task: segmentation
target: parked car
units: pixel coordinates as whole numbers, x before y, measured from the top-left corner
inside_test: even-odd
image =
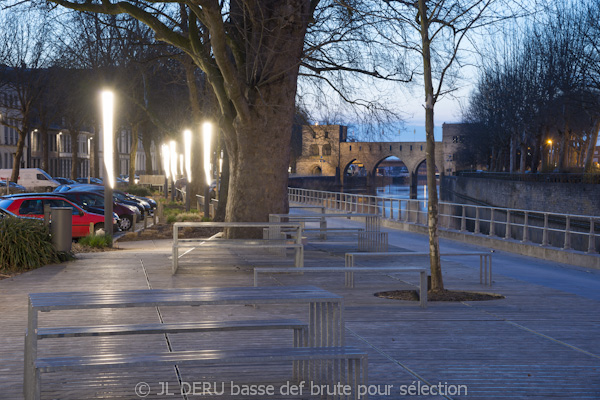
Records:
[[[19,171],[19,175],[16,183],[21,185],[29,190],[43,190],[50,191],[60,185],[54,179],[43,170],[39,168],[21,168]],[[12,173],[12,169],[0,169],[0,180],[6,181],[6,179],[11,177]]]
[[[60,177],[53,177],[54,180],[58,182],[58,183],[62,185],[65,184],[73,184],[77,182],[73,180],[68,178]]]
[[[23,186],[13,182],[9,181],[9,189],[10,193],[23,193],[27,192],[27,189]],[[0,181],[0,195],[4,194],[8,194],[6,192],[6,181]]]
[[[93,177],[78,177],[80,178],[76,178],[76,182],[74,183],[86,184],[90,183],[88,184],[102,185],[103,183],[103,181],[101,179]],[[88,181],[89,178],[89,183]]]
[[[48,205],[51,207],[68,207],[72,208],[72,237],[75,238],[86,236],[90,233],[90,224],[93,224],[94,233],[104,228],[104,215],[88,212],[69,200],[60,195],[43,193],[30,193],[28,194],[9,195],[0,197],[0,208],[7,210],[18,216],[38,218],[43,220],[44,216],[44,205]],[[113,224],[116,232],[118,230],[118,217],[113,216]]]
[[[139,200],[134,199],[129,197],[125,193],[118,190],[113,190],[113,200],[119,203],[134,206],[138,208],[140,212],[140,220],[143,220],[146,214],[149,214],[150,205]],[[99,193],[103,195],[104,193],[104,187],[99,185],[76,184],[74,185],[62,185],[55,190],[54,192],[63,193],[74,190],[79,191],[86,191]]]
[[[61,193],[67,198],[88,211],[95,212],[94,210],[100,210],[99,214],[104,214],[105,203],[104,202],[104,195],[96,191],[83,191],[72,190]],[[139,221],[142,219],[140,211],[137,207],[116,202],[113,202],[113,210],[119,217],[119,227],[121,231],[126,231],[132,229],[134,218]]]

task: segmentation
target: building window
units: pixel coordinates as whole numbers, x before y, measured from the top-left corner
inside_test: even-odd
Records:
[[[324,134],[325,139],[329,138],[329,132],[327,131],[325,131]]]
[[[402,145],[399,146],[399,151],[402,151]]]
[[[323,154],[324,156],[328,156],[331,155],[331,145],[329,144],[325,144],[323,147]]]
[[[310,155],[313,156],[318,156],[319,154],[319,150],[318,145],[314,144],[312,145],[310,145],[309,152]]]

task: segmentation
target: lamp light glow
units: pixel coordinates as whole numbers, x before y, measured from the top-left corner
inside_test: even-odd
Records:
[[[188,183],[192,181],[191,166],[191,162],[192,140],[192,132],[189,130],[184,130],[184,141],[185,163],[185,170]]]
[[[182,154],[179,155],[180,167],[180,173],[183,177],[185,175],[184,166],[184,155]]]
[[[115,183],[113,153],[114,153],[113,142],[113,131],[114,109],[114,94],[109,91],[103,91],[101,95],[102,100],[103,120],[103,151],[105,167],[107,175],[108,182],[111,188],[114,188]]]
[[[170,153],[169,147],[166,143],[161,146],[161,151],[163,164],[163,168],[167,181],[170,177],[170,161],[169,163]]]
[[[176,180],[177,172],[177,159],[178,159],[177,155],[176,142],[172,140],[171,142],[170,140],[170,156],[171,170],[171,174],[173,181]]]
[[[206,179],[206,184],[209,185],[212,183],[211,174],[211,162],[210,164],[212,133],[212,124],[209,122],[205,122],[203,125],[203,141],[204,147],[203,145],[204,151],[203,150],[204,158],[204,168]]]

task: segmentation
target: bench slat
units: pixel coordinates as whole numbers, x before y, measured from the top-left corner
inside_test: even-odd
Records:
[[[165,323],[114,325],[44,328],[38,330],[38,339],[48,338],[102,336],[145,334],[168,333],[199,332],[246,330],[281,329],[302,329],[307,327],[307,324],[295,319],[283,319],[279,320],[255,320],[233,321],[211,321],[180,323]]]
[[[117,354],[42,358],[35,360],[35,368],[40,372],[47,372],[85,370],[92,368],[114,368],[121,367],[171,365],[169,364],[186,365],[235,364],[249,364],[282,361],[338,360],[343,359],[359,359],[364,360],[368,357],[365,352],[353,347],[347,346],[343,347],[309,347],[232,350],[202,350],[140,354]]]

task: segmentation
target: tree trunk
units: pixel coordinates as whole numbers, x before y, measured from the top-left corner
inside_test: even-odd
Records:
[[[592,172],[593,166],[593,156],[598,138],[598,134],[600,130],[600,118],[593,126],[587,148],[586,153],[584,164],[584,173],[588,173]]]
[[[19,138],[17,144],[17,149],[13,157],[13,168],[11,177],[11,181],[17,183],[19,175],[20,170],[20,166],[23,155],[25,141],[27,132],[29,131],[29,126],[24,123],[23,129],[18,132]]]
[[[219,203],[216,214],[214,220],[217,221],[223,221],[225,220],[228,195],[229,181],[230,172],[229,167],[229,157],[226,149],[224,147],[223,152],[223,168],[221,172],[221,178],[219,187],[218,198]]]
[[[521,154],[520,157],[520,166],[519,164],[521,174],[525,173],[526,169],[526,164],[528,149],[527,143],[525,142],[521,142],[520,147]]]
[[[540,160],[542,157],[542,148],[541,135],[537,135],[534,140],[535,140],[534,144],[533,149],[534,152],[532,156],[531,169],[531,173],[537,173],[540,167]]]
[[[289,145],[291,137],[291,125],[294,113],[274,113],[267,119],[262,114],[267,106],[256,106],[253,120],[238,127],[236,131],[237,143],[229,145],[228,150],[233,145],[237,151],[229,151],[229,161],[230,177],[226,210],[226,221],[261,222],[269,221],[269,213],[286,213],[289,155]],[[236,230],[229,233],[228,237],[255,237],[263,234],[258,232],[250,232],[246,230]],[[264,158],[256,155],[265,154],[279,155],[275,157]],[[263,123],[266,119],[270,122],[267,126]],[[286,90],[283,86],[282,92]]]
[[[514,173],[516,170],[516,152],[517,138],[515,134],[511,134],[510,138],[509,169],[509,173]]]
[[[79,158],[78,157],[78,143],[79,131],[75,129],[70,129],[71,143],[71,151],[72,155],[71,160],[71,166],[70,179],[74,180],[78,177],[77,170]]]
[[[154,174],[154,170],[152,160],[152,155],[151,151],[152,141],[148,136],[144,135],[142,139],[142,144],[145,156],[145,174]],[[157,173],[160,173],[160,168],[157,168]],[[158,162],[159,167],[161,162]]]
[[[139,131],[140,123],[136,123],[131,125],[132,133],[131,140],[132,140],[130,152],[130,156],[129,173],[128,171],[129,179],[129,185],[134,185],[135,183],[136,160],[138,145]]]
[[[434,113],[435,100],[433,94],[433,86],[431,66],[431,55],[430,50],[431,40],[428,34],[429,23],[427,9],[426,0],[419,0],[418,2],[421,25],[421,37],[423,52],[424,84],[425,88],[426,132],[426,155],[427,177],[428,207],[428,221],[429,243],[431,278],[431,291],[441,291],[444,289],[441,266],[438,231],[438,199],[435,172],[436,168],[435,163]]]

